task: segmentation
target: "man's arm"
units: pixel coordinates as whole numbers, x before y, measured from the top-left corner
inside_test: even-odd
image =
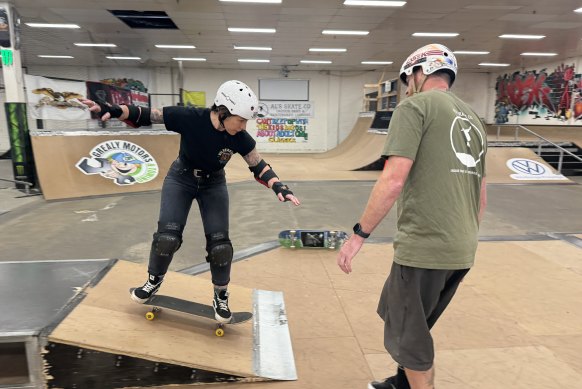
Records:
[[[408,176],[414,161],[406,157],[394,156],[390,156],[386,162],[385,166],[373,189],[364,212],[360,219],[360,223],[363,231],[367,233],[371,233],[389,212],[400,195]],[[360,235],[352,234],[349,239],[342,247],[338,256],[337,261],[340,268],[347,274],[351,272],[351,262],[365,241]]]
[[[480,205],[478,217],[478,221],[480,224],[484,215],[487,204],[487,198],[486,181],[485,177],[483,177],[481,185],[480,198]]]

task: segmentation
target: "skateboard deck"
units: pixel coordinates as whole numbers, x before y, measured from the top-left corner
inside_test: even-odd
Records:
[[[217,324],[215,331],[216,336],[224,336],[224,329],[225,325],[236,325],[250,320],[254,315],[249,312],[232,312],[232,318],[230,322],[226,323],[221,323],[216,321],[214,309],[212,306],[165,295],[160,295],[156,294],[143,304],[152,307],[145,315],[147,320],[154,320],[163,309],[167,309],[204,318],[215,321]],[[135,289],[131,287],[130,294]]]
[[[281,245],[288,248],[318,248],[337,249],[341,247],[343,243],[347,238],[347,233],[342,231],[318,230],[304,230],[298,229],[296,230],[285,230],[280,232],[278,238]]]

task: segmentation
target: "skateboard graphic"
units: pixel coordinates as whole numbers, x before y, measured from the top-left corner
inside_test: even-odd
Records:
[[[216,321],[215,314],[214,310],[212,306],[165,295],[154,295],[143,304],[152,307],[145,315],[146,320],[154,320],[163,309],[167,309],[204,318],[215,321],[217,324],[215,331],[215,336],[222,337],[225,333],[225,325],[236,325],[250,320],[254,315],[249,312],[232,312],[232,320],[228,323],[221,323]],[[131,287],[130,294],[135,289]]]
[[[336,249],[340,248],[347,237],[347,233],[342,231],[316,230],[285,230],[280,232],[278,238],[281,245],[288,248],[319,248]]]

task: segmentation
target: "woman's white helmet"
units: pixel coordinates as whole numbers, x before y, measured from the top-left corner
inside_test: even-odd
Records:
[[[442,70],[448,71],[451,77],[451,86],[456,78],[457,70],[457,61],[452,51],[445,46],[440,44],[430,44],[420,48],[411,54],[402,65],[400,72],[400,79],[407,85],[407,76],[411,75],[415,67],[420,66],[425,75],[429,75],[437,71]]]
[[[218,106],[225,106],[232,115],[238,115],[247,120],[256,117],[258,110],[258,100],[254,92],[243,82],[235,80],[225,81],[218,89],[214,102]]]

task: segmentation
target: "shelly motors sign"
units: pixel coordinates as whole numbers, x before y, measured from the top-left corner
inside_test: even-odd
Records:
[[[122,186],[146,183],[153,180],[159,174],[159,168],[157,163],[151,154],[146,150],[140,146],[129,141],[117,140],[112,140],[98,144],[90,151],[90,157],[83,157],[75,166],[86,175],[94,175],[99,174],[104,178],[112,180],[117,185]]]

